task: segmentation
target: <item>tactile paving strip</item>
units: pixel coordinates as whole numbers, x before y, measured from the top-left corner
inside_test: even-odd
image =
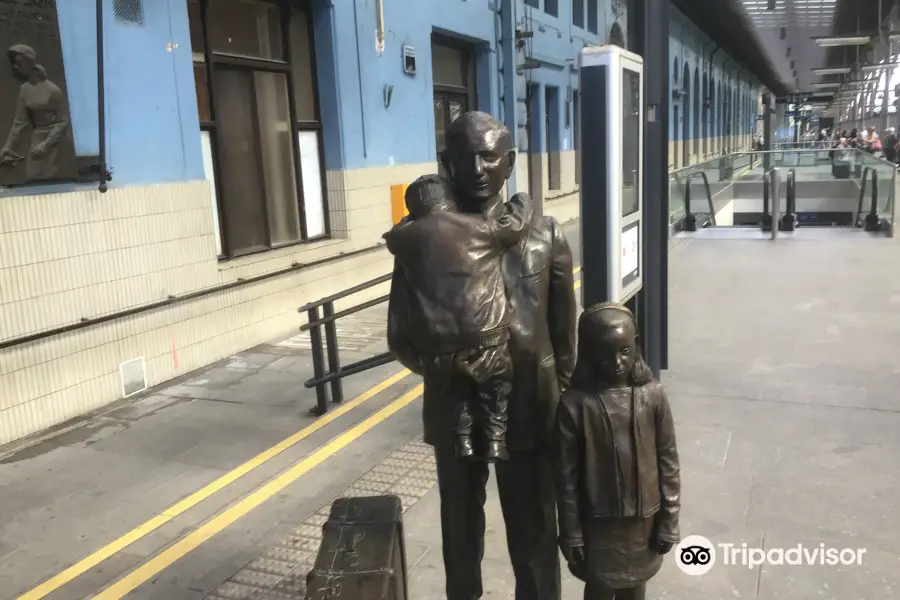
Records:
[[[688,245],[692,242],[692,238],[684,238],[678,237],[676,238],[670,238],[669,243],[668,251],[670,259],[673,258],[685,250]]]
[[[343,351],[359,352],[367,348],[384,338],[387,325],[386,308],[379,306],[368,310],[339,319],[335,326],[339,349]],[[304,332],[276,344],[276,346],[300,350],[310,350],[311,344],[309,332]],[[325,335],[324,329],[320,332]]]
[[[205,598],[211,600],[294,600],[304,598],[306,590],[306,576],[313,567],[322,536],[322,526],[330,515],[331,501],[307,518],[261,557],[250,562]],[[437,483],[436,467],[432,448],[417,437],[389,455],[386,459],[348,486],[338,497],[353,497],[387,495],[397,495],[402,501],[404,513]]]

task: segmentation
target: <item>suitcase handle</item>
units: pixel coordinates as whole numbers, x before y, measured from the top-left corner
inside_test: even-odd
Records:
[[[366,536],[365,530],[361,531],[354,531],[352,536],[347,541],[347,545],[340,549],[340,551],[347,555],[347,561],[351,564],[355,566],[359,563],[359,544]]]

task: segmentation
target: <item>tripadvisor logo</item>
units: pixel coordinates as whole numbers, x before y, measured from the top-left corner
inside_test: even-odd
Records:
[[[782,566],[809,566],[813,565],[826,566],[861,566],[866,552],[865,548],[834,548],[820,544],[816,546],[805,546],[801,544],[787,548],[771,548],[767,549],[749,546],[745,543],[740,544],[726,543],[713,544],[707,537],[691,535],[680,542],[675,553],[677,566],[685,573],[694,576],[702,575],[708,572],[718,563],[727,566],[743,566],[750,569],[763,565]]]

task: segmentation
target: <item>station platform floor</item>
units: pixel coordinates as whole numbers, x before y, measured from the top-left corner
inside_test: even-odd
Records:
[[[345,380],[345,403],[316,420],[306,414],[316,397],[302,386],[312,369],[304,335],[260,346],[35,440],[0,450],[0,600],[155,599],[164,600],[301,599],[328,507],[336,496],[393,493],[403,499],[411,600],[442,599],[444,583],[434,465],[429,448],[421,442],[420,382],[393,363]],[[715,542],[766,548],[866,548],[862,566],[717,566],[699,578],[680,573],[671,555],[650,585],[650,599],[716,598],[881,600],[900,597],[900,470],[896,469],[900,448],[900,243],[849,230],[801,231],[773,242],[725,228],[676,237],[670,245],[670,368],[664,375],[675,419],[683,474],[682,535],[702,535]],[[486,597],[513,598],[513,581],[495,489],[489,488],[485,572]],[[341,323],[339,338],[345,363],[384,349],[384,307],[375,307]],[[582,597],[579,583],[566,574],[562,595],[567,600]],[[576,222],[566,228],[576,254],[580,255]]]

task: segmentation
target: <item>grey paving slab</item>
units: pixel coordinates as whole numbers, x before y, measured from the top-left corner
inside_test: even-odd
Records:
[[[685,514],[697,517],[686,521],[684,533],[698,533],[712,538],[733,535],[721,527],[743,527],[771,547],[776,542],[783,545],[818,544],[822,536],[851,539],[879,549],[883,556],[872,562],[867,577],[860,578],[860,571],[832,570],[826,575],[806,567],[789,571],[770,567],[752,572],[759,585],[749,592],[758,598],[887,598],[895,595],[885,581],[891,582],[898,563],[883,558],[897,555],[893,533],[900,524],[890,490],[898,488],[893,464],[897,449],[896,423],[900,404],[896,367],[898,278],[882,276],[900,266],[900,249],[890,241],[851,231],[826,230],[805,233],[773,244],[761,241],[695,238],[681,257],[671,263],[670,322],[671,368],[665,379],[671,393],[684,461]],[[712,597],[733,597],[725,581],[709,579],[720,567],[703,577],[686,578],[668,566],[659,574],[660,598],[679,598],[702,589]],[[726,431],[730,437],[727,462],[718,473],[711,464],[715,454],[702,441]],[[692,510],[690,503],[691,482],[706,493]],[[729,232],[712,232],[709,236],[726,236]]]
[[[307,412],[315,403],[315,392],[301,385],[312,373],[309,348],[287,348],[288,353],[277,352],[278,346],[267,343],[174,382],[172,386],[115,407],[76,426],[0,458],[0,589],[12,593],[24,591],[129,531],[227,472],[314,422]],[[82,591],[113,580],[142,559],[151,556],[258,486],[416,384],[410,377],[311,435],[219,492],[128,547],[122,562],[108,561],[79,580],[50,596],[54,598],[84,598]],[[400,369],[395,363],[345,380],[345,398],[351,399]],[[253,556],[245,549],[233,562],[209,556],[210,586],[219,584]],[[311,487],[293,499],[311,497],[329,488],[329,480],[310,476]],[[269,512],[253,525],[258,535],[237,534],[233,539],[264,540]],[[180,584],[182,576],[171,590],[158,597],[190,597],[201,592]],[[362,469],[371,458],[354,450],[349,453]],[[367,316],[374,329],[380,317]],[[376,435],[378,445],[393,442]],[[354,470],[345,467],[347,478]]]
[[[894,364],[899,333],[900,279],[882,275],[900,271],[900,246],[851,231],[832,235],[817,233],[775,244],[743,239],[678,239],[670,246],[670,369],[664,376],[676,418],[684,482],[683,534],[702,534],[715,540],[764,546],[850,542],[868,547],[873,555],[863,570],[718,567],[702,578],[683,575],[670,558],[650,586],[650,598],[891,598],[897,595],[897,474],[900,368]],[[222,363],[140,405],[124,407],[89,430],[73,434],[66,447],[48,443],[0,465],[16,482],[57,481],[58,496],[29,483],[17,497],[18,486],[0,483],[0,502],[8,494],[20,516],[7,525],[15,535],[0,538],[0,589],[16,568],[36,579],[48,569],[34,566],[38,557],[56,566],[70,555],[49,550],[52,540],[71,540],[83,530],[70,525],[29,550],[25,521],[55,505],[61,510],[84,510],[95,527],[111,533],[116,516],[147,514],[153,501],[134,500],[124,508],[88,507],[75,486],[77,475],[92,472],[103,490],[106,472],[90,470],[96,454],[119,455],[116,439],[135,435],[136,447],[168,439],[145,423],[202,439],[198,446],[172,440],[173,448],[144,458],[164,464],[144,487],[110,467],[111,482],[149,497],[165,495],[165,470],[180,468],[196,477],[228,468],[263,442],[291,430],[278,422],[287,419],[300,428],[297,382],[310,367],[303,340],[293,336],[250,350],[246,359]],[[395,477],[404,460],[428,461],[392,454],[420,431],[420,407],[414,402],[136,590],[129,598],[263,598],[278,600],[302,596],[303,578],[316,549],[315,533],[325,519],[329,502],[340,493],[366,494],[397,493],[405,500],[411,598],[443,598],[438,496],[432,488],[434,475]],[[403,391],[399,389],[280,458],[199,509],[178,518],[136,544],[104,574],[89,573],[82,587],[61,590],[49,600],[84,598],[85,590],[116,578],[132,561],[151,556],[219,511]],[[512,597],[512,578],[496,491],[490,483],[485,578],[488,597]],[[348,337],[347,356],[364,356],[384,341]],[[566,599],[581,598],[581,586],[566,573],[563,592]],[[578,252],[577,223],[564,228]],[[91,516],[91,511],[111,513],[109,520]],[[122,454],[128,464],[140,453]],[[27,511],[30,502],[50,504]]]
[[[703,577],[684,576],[670,559],[649,587],[651,598],[887,598],[896,596],[897,553],[894,533],[900,524],[891,490],[898,489],[894,466],[899,436],[895,435],[900,396],[889,392],[897,386],[895,320],[885,324],[886,316],[894,314],[900,280],[880,278],[878,269],[900,267],[899,250],[877,239],[844,234],[833,244],[828,235],[813,234],[805,243],[774,248],[741,240],[694,240],[671,261],[673,287],[670,298],[671,368],[664,376],[676,418],[683,476],[683,532],[750,546],[797,545],[868,543],[878,556],[864,570],[833,569],[826,574],[805,566],[796,572],[770,568],[718,567]],[[433,524],[438,518],[436,492],[432,492],[407,515],[412,538],[434,546],[410,576],[414,598],[443,598],[440,537]],[[485,567],[490,596],[511,597],[511,579],[502,536],[489,536]],[[493,492],[488,498],[488,522],[495,532],[503,527]],[[569,578],[564,586],[564,598],[580,598],[579,586]]]
[[[257,592],[263,586],[280,586],[281,593],[288,593],[287,587],[301,585],[317,548],[321,525],[325,517],[317,514],[327,510],[333,500],[356,482],[369,479],[365,476],[374,468],[396,459],[404,444],[420,432],[420,409],[414,405],[401,410],[392,420],[377,427],[271,499],[155,578],[157,589],[161,583],[181,588],[201,589],[214,594],[209,597],[249,597],[234,594]],[[156,598],[150,591],[154,586],[143,586],[136,593],[135,598]],[[392,478],[394,483],[403,476],[402,470]],[[292,579],[281,581],[296,571],[300,574]],[[277,576],[277,585],[272,577]]]
[[[824,544],[824,548],[843,549],[865,549],[861,563],[857,561],[849,565],[764,565],[761,570],[758,598],[768,600],[781,600],[791,598],[850,598],[862,600],[880,600],[886,598],[896,598],[900,592],[900,562],[896,545],[889,548],[874,546],[870,540],[846,531],[811,531],[783,526],[766,530],[764,548],[787,548],[797,545],[796,539],[802,536],[809,541],[805,543],[812,551]]]

